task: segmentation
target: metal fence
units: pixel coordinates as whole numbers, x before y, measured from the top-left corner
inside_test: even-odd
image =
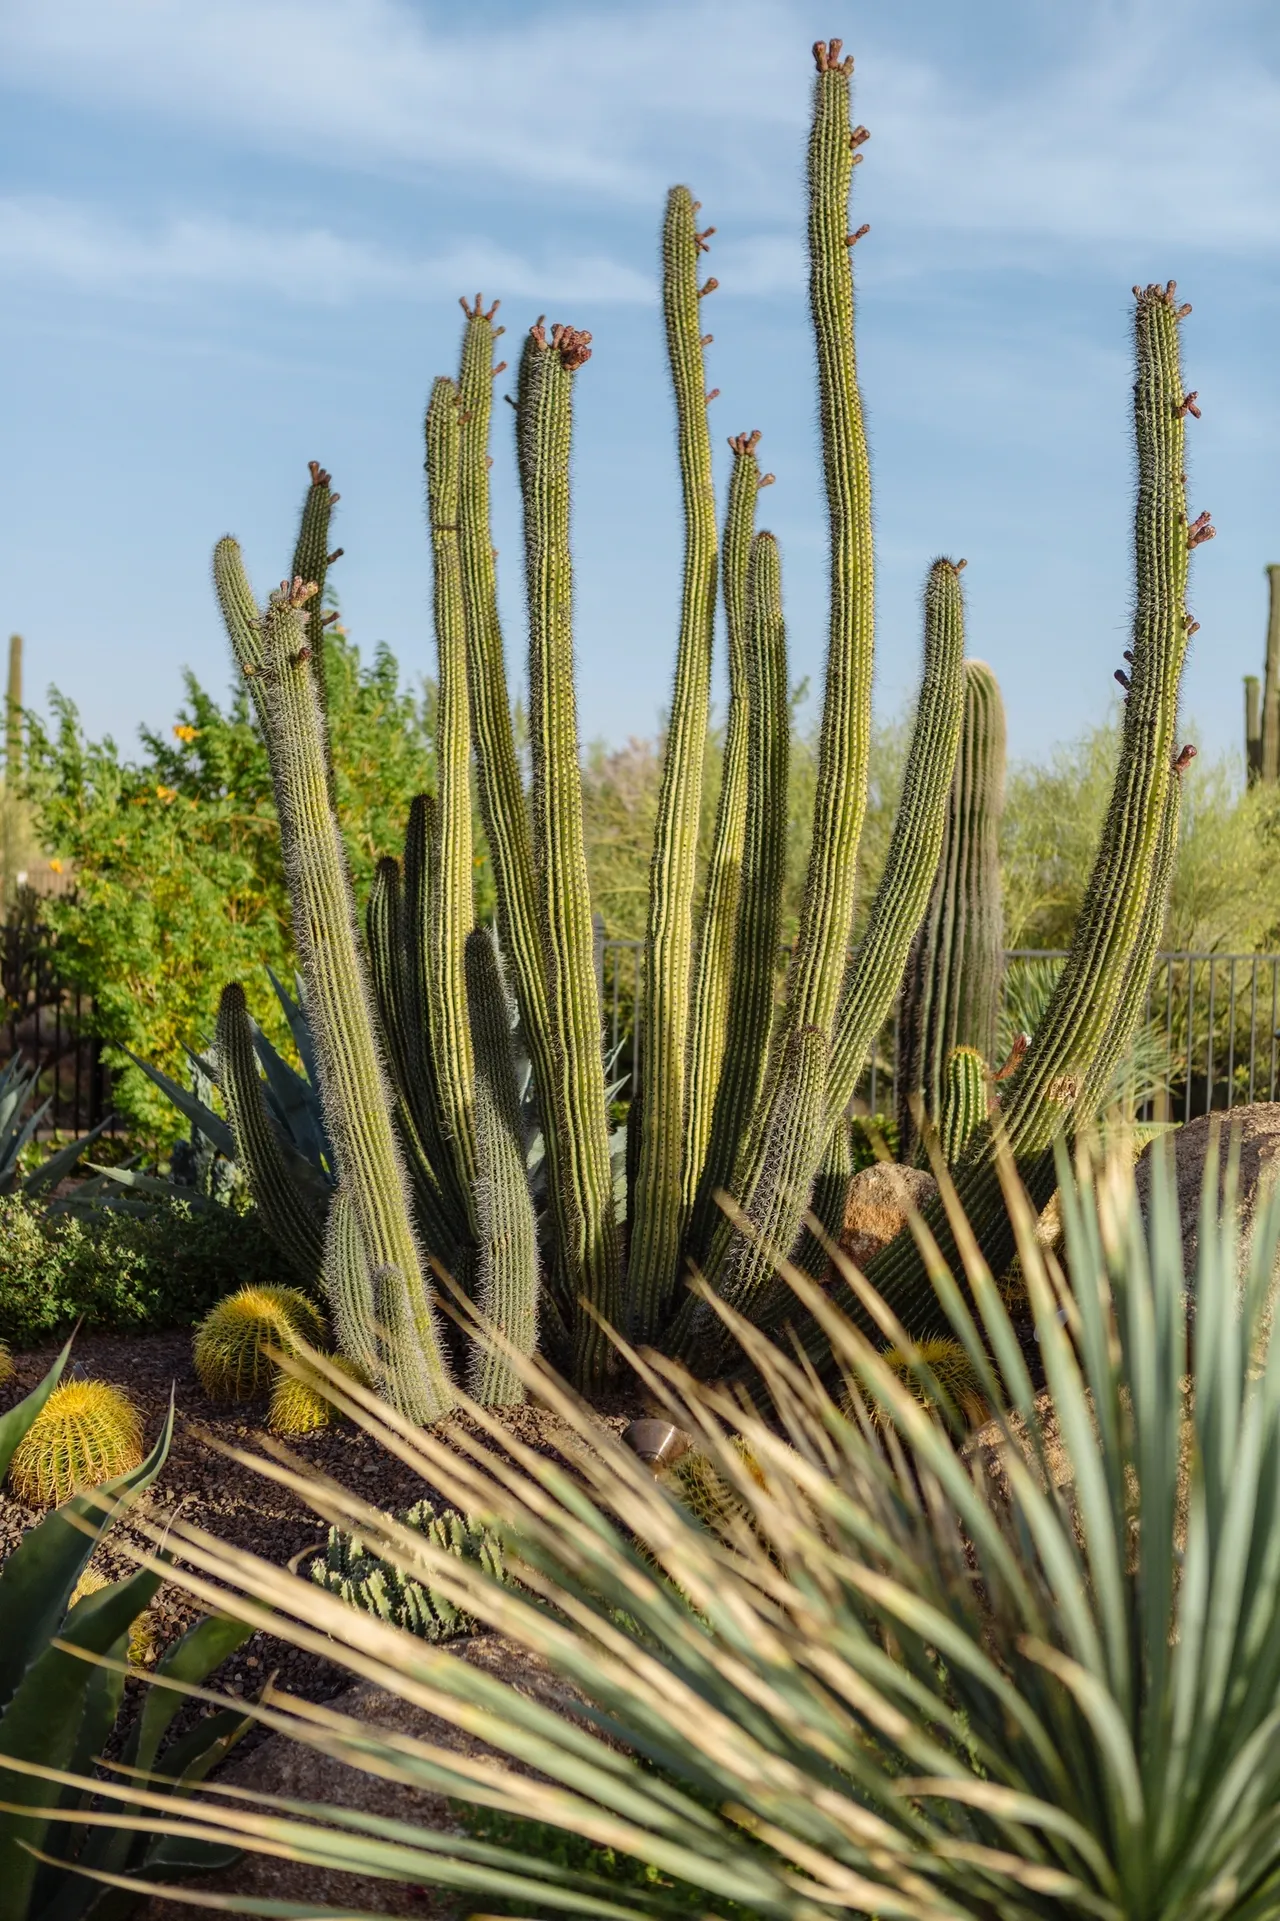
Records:
[[[1225,954],[1165,952],[1158,955],[1147,995],[1145,1021],[1140,1040],[1142,1069],[1154,1088],[1138,1107],[1140,1118],[1184,1121],[1207,1112],[1257,1100],[1275,1101],[1280,1083],[1280,954]],[[597,928],[597,966],[615,1080],[631,1071],[636,1024],[643,1000],[643,942],[605,938]],[[860,1112],[894,1112],[897,1103],[898,1015],[896,1009],[872,1049],[855,1098]],[[1004,997],[1006,1014],[1027,1002],[1029,989],[1047,985],[1054,966],[1065,960],[1065,950],[1015,949],[1005,953]]]
[[[110,1110],[110,1081],[94,1031],[92,1002],[60,981],[56,945],[44,927],[24,914],[5,922],[0,950],[0,1065],[17,1053],[39,1069],[38,1099],[51,1102],[40,1134],[82,1134],[98,1124]]]

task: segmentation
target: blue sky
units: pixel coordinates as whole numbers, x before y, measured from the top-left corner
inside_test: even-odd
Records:
[[[388,641],[410,672],[430,671],[429,578],[421,509],[421,411],[432,375],[454,366],[463,293],[499,296],[513,336],[541,312],[592,329],[596,353],[578,381],[576,544],[580,712],[586,736],[651,734],[668,695],[679,592],[678,498],[655,288],[655,243],[666,185],[687,180],[718,230],[710,264],[721,289],[708,304],[714,439],[755,426],[778,483],[762,501],[782,545],[794,674],[821,673],[825,589],[810,350],[803,302],[802,167],[813,39],[841,33],[857,59],[855,109],[873,134],[855,178],[860,366],[872,442],[878,541],[877,704],[894,712],[917,673],[919,585],[935,552],[968,557],[969,651],[994,663],[1006,692],[1013,753],[1034,758],[1108,712],[1130,606],[1128,301],[1132,282],[1174,277],[1195,310],[1183,333],[1187,375],[1204,411],[1191,436],[1191,511],[1210,508],[1220,533],[1193,561],[1197,635],[1185,685],[1192,732],[1210,750],[1239,748],[1242,675],[1261,663],[1266,565],[1280,553],[1280,10],[1245,0],[1007,0],[639,5],[440,5],[414,0],[0,0],[0,275],[0,436],[0,624],[28,636],[30,695],[56,681],[99,733],[171,722],[185,665],[219,688],[230,678],[207,578],[213,540],[236,531],[264,592],[285,566],[308,457],[334,469],[345,558],[335,576],[354,638]],[[498,410],[498,541],[514,678],[523,648],[509,430]]]

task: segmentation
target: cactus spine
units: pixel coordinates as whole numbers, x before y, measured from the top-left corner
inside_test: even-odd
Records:
[[[524,524],[528,607],[533,841],[555,1075],[551,1107],[561,1142],[561,1276],[573,1299],[584,1294],[615,1325],[620,1313],[620,1250],[613,1200],[601,1041],[602,1027],[584,841],[572,639],[572,570],[569,543],[569,473],[572,384],[576,370],[590,357],[589,336],[567,327],[554,327],[549,339],[540,321],[527,336],[519,373],[517,432]],[[576,1372],[587,1383],[602,1381],[609,1354],[607,1334],[590,1316],[576,1316]]]
[[[475,1204],[478,1227],[477,1304],[480,1312],[520,1354],[533,1355],[537,1339],[538,1256],[536,1219],[526,1176],[526,1153],[510,1044],[511,1021],[497,953],[488,929],[475,929],[466,944],[466,984],[476,1061],[475,1104],[479,1170]],[[506,1353],[482,1342],[475,1346],[470,1384],[471,1395],[484,1406],[524,1401],[525,1387]]]
[[[394,1338],[371,1334],[371,1344],[385,1350],[380,1375],[401,1410],[421,1419],[436,1419],[453,1404],[454,1394],[428,1296],[412,1222],[406,1173],[392,1123],[391,1100],[376,1040],[373,1011],[364,972],[344,851],[330,802],[324,718],[306,635],[305,609],[314,596],[311,584],[295,579],[272,594],[264,615],[250,637],[229,622],[231,643],[242,642],[241,668],[259,687],[292,902],[295,937],[312,1016],[327,1122],[338,1161],[339,1180],[350,1195],[371,1275],[381,1276],[399,1310]]]
[[[911,1158],[917,1137],[913,1110],[920,1104],[933,1124],[940,1127],[947,1065],[955,1047],[974,1048],[985,1061],[995,1058],[1004,942],[998,833],[1003,806],[1006,742],[1004,711],[996,677],[984,662],[965,662],[964,718],[940,862],[929,908],[912,948],[902,992],[899,1122],[904,1158]]]
[[[77,1487],[92,1488],[136,1468],[144,1458],[142,1420],[132,1400],[121,1389],[97,1380],[72,1380],[55,1387],[14,1451],[9,1466],[9,1481],[14,1496],[32,1507],[65,1502]]]
[[[1263,679],[1260,687],[1256,676],[1245,677],[1246,711],[1246,755],[1249,783],[1275,784],[1280,778],[1280,565],[1269,565],[1266,570],[1269,588],[1268,621]]]
[[[708,716],[717,565],[717,534],[699,301],[717,285],[713,278],[698,287],[699,254],[706,251],[710,229],[697,232],[697,204],[687,188],[677,186],[669,194],[663,234],[663,293],[668,355],[675,398],[685,534],[682,606],[675,681],[659,797],[649,892],[640,1077],[645,1096],[630,1242],[629,1303],[633,1332],[649,1339],[662,1321],[678,1281],[684,1220],[687,1059],[699,813]],[[699,1087],[688,1099],[706,1100],[707,1090]]]

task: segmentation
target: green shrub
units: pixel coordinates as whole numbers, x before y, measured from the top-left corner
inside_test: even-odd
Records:
[[[288,980],[294,965],[270,768],[242,686],[222,705],[188,674],[185,701],[169,737],[143,729],[140,753],[128,758],[111,738],[88,740],[74,704],[55,692],[53,730],[29,718],[28,781],[43,843],[59,864],[76,872],[75,891],[45,903],[45,919],[58,940],[60,976],[94,999],[98,1035],[109,1044],[114,1104],[144,1139],[169,1143],[181,1130],[173,1109],[118,1050],[125,1046],[185,1082],[185,1047],[213,1029],[219,993],[225,982],[262,980],[266,964]],[[370,663],[332,627],[325,652],[338,799],[357,895],[363,897],[379,857],[398,846],[411,796],[433,784],[432,692],[405,689],[394,656],[380,647]],[[253,1010],[279,1045],[288,1040],[283,1018],[268,991],[254,1000]],[[478,904],[492,900],[482,842],[477,847]]]
[[[0,1196],[0,1339],[20,1348],[40,1343],[81,1321],[88,1328],[125,1331],[183,1326],[197,1322],[219,1298],[246,1282],[269,1284],[282,1278],[280,1258],[265,1237],[255,1215],[226,1209],[196,1209],[181,1199],[140,1216],[100,1209],[88,1222],[67,1213],[48,1214],[19,1195]]]

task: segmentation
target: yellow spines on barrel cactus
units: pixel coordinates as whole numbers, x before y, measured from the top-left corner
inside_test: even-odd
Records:
[[[880,1361],[899,1378],[921,1404],[951,1420],[958,1418],[967,1427],[977,1427],[989,1417],[990,1411],[977,1369],[961,1343],[954,1338],[930,1337],[906,1347],[888,1347],[879,1354]]]
[[[0,1386],[13,1377],[15,1369],[11,1353],[7,1343],[0,1341]]]
[[[143,1430],[140,1412],[124,1390],[99,1380],[70,1380],[56,1386],[12,1456],[9,1469],[10,1487],[17,1498],[33,1507],[63,1503],[77,1487],[92,1488],[140,1465],[143,1457]]]
[[[280,1369],[276,1374],[268,1409],[266,1425],[271,1432],[293,1439],[330,1426],[339,1412],[326,1389],[327,1384],[321,1375],[311,1370],[300,1374]],[[327,1364],[364,1385],[366,1377],[361,1369],[344,1355],[326,1356]]]
[[[299,1290],[289,1287],[250,1286],[242,1288],[215,1304],[195,1331],[193,1346],[194,1363],[199,1380],[209,1398],[219,1402],[247,1402],[269,1391],[278,1369],[267,1350],[291,1351],[298,1341],[320,1349],[328,1338],[324,1318],[313,1302]]]
[[[158,1639],[155,1620],[149,1608],[143,1608],[134,1618],[130,1626],[125,1658],[134,1666],[142,1666],[150,1663],[155,1653]],[[83,1572],[70,1597],[69,1608],[88,1595],[100,1592],[112,1584],[111,1578],[90,1564]]]

